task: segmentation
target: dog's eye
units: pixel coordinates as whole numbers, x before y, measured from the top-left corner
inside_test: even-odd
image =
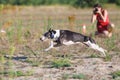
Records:
[[[51,34],[48,32],[43,35],[46,37],[47,37]]]
[[[44,34],[44,36],[47,36],[47,34]]]

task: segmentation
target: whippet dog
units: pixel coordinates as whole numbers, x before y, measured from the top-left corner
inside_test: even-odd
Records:
[[[54,30],[50,29],[45,33],[44,33],[42,37],[40,39],[41,41],[45,41],[46,39],[50,39],[51,40],[50,45],[47,49],[44,50],[47,51],[51,49],[52,48],[53,48],[57,46],[64,45],[69,45],[78,43],[82,43],[89,47],[102,53],[103,56],[106,56],[106,54],[105,54],[107,50],[103,49],[103,48],[98,46],[95,41],[95,40],[90,37],[84,35],[80,33],[75,32],[68,30]],[[54,44],[55,43],[57,44]]]

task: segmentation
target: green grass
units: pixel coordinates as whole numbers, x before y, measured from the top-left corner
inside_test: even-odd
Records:
[[[66,73],[62,74],[62,80],[68,80],[70,76],[69,74],[64,74]]]
[[[105,56],[104,61],[111,61],[112,57],[113,56],[110,56],[107,52],[106,54],[106,58]]]
[[[15,28],[11,26],[12,27],[8,29],[7,32],[7,37],[10,43],[14,43],[14,36],[15,32],[14,34]]]
[[[91,58],[98,58],[99,56],[95,54],[91,54],[90,57]]]
[[[32,65],[30,66],[37,67],[40,65],[39,59],[38,61],[33,59],[34,60],[32,60],[26,59],[28,60],[23,61],[28,63]]]
[[[71,65],[70,61],[67,59],[55,59],[57,60],[53,60],[52,63],[52,67],[55,68],[66,67],[70,67]]]
[[[110,38],[105,39],[105,44],[108,48],[110,50],[115,50],[116,48],[115,41],[117,37],[118,36],[113,35],[115,36],[113,36]]]
[[[80,73],[76,73],[68,74],[64,73],[63,75],[62,73],[62,80],[75,79],[84,80],[88,80],[86,76],[84,74]]]
[[[23,36],[26,38],[24,39],[29,39],[30,38],[32,34],[31,34],[30,30],[26,30]]]
[[[111,74],[113,79],[115,79],[119,77],[120,79],[120,70],[119,70],[117,71],[116,71],[112,73]]]
[[[20,71],[16,71],[10,70],[12,71],[8,71],[0,72],[0,76],[2,74],[5,76],[17,77],[24,76],[31,76],[33,73],[30,71],[24,72]]]
[[[45,62],[47,61],[51,61],[50,64],[54,68],[69,67],[73,65],[74,64],[71,64],[68,58],[71,58],[75,56],[73,54],[80,56],[84,53],[85,55],[89,55],[89,53],[91,54],[90,58],[98,58],[98,56],[96,54],[97,52],[94,53],[87,48],[86,49],[84,48],[83,50],[83,46],[79,45],[79,48],[77,48],[78,52],[74,51],[75,49],[74,47],[70,47],[66,50],[57,51],[53,49],[48,52],[43,52],[43,48],[44,49],[49,46],[48,45],[50,43],[45,44],[39,41],[39,39],[43,33],[47,31],[49,28],[58,29],[68,29],[73,31],[82,33],[82,25],[85,24],[86,24],[87,32],[86,36],[87,35],[91,34],[92,36],[100,46],[106,49],[110,52],[113,51],[114,53],[118,53],[118,57],[119,55],[120,49],[119,51],[120,37],[120,33],[119,35],[120,30],[120,26],[119,24],[120,20],[120,15],[118,12],[118,8],[111,10],[109,11],[111,12],[113,11],[112,15],[110,12],[110,17],[114,24],[117,25],[113,35],[111,38],[97,38],[94,36],[94,32],[96,29],[95,24],[91,26],[90,20],[89,20],[91,17],[90,12],[89,14],[90,9],[83,9],[85,10],[79,9],[75,10],[77,9],[72,10],[68,8],[67,8],[61,12],[61,8],[56,8],[52,9],[47,7],[49,9],[39,7],[35,8],[32,7],[28,8],[26,6],[25,10],[23,7],[23,11],[14,12],[14,11],[9,14],[9,12],[4,14],[0,13],[0,18],[1,16],[0,23],[0,29],[2,28],[3,24],[9,21],[9,20],[13,23],[6,29],[6,33],[5,36],[0,35],[0,60],[2,64],[2,69],[0,73],[2,75],[22,76],[30,75],[28,74],[30,73],[25,73],[21,71],[12,71],[14,70],[10,68],[12,67],[17,65],[15,64],[14,66],[14,63],[12,59],[5,59],[4,56],[5,55],[15,56],[21,54],[28,57],[27,61],[26,59],[25,61],[33,67],[39,67],[40,64]],[[72,75],[64,74],[63,75],[63,79],[66,80],[69,78],[71,78],[70,76],[75,79],[84,79],[86,76],[83,74],[76,74],[76,73]],[[74,29],[71,29],[71,27],[68,20],[68,16],[72,15],[75,14]],[[105,59],[105,61],[111,61],[111,60],[113,56],[112,55],[111,57],[109,52],[107,56]],[[116,73],[112,73],[112,76],[117,77],[119,77],[119,71]],[[5,66],[9,67],[11,71],[7,71],[7,73],[4,69]],[[0,11],[2,11],[4,9],[4,5],[3,7],[0,7]],[[47,58],[50,54],[53,57],[51,58]],[[115,9],[117,13],[113,14]],[[8,65],[4,65],[4,64],[6,61]],[[107,5],[107,7],[113,8],[111,7]],[[71,48],[72,50],[74,52],[71,52]],[[35,57],[31,59],[30,57]],[[65,55],[66,55],[66,57],[62,56]],[[52,10],[51,12],[49,11]],[[57,56],[57,60],[56,58]],[[67,60],[66,58],[67,56]]]
[[[84,80],[85,79],[85,75],[80,73],[81,74],[73,74],[72,77],[74,79],[83,79]]]

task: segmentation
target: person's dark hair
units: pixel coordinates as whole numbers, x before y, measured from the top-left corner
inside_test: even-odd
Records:
[[[98,10],[96,7],[98,7],[102,9],[103,10],[101,5],[100,4],[96,4],[92,7],[95,8],[93,11],[94,14],[96,14]]]
[[[102,9],[102,6],[101,5],[97,3],[97,5],[96,3],[93,7],[95,8],[96,7],[101,7]]]

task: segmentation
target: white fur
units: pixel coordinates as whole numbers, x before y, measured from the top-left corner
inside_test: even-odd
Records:
[[[56,32],[56,34],[54,34],[54,40],[57,40],[59,38],[60,34],[60,30],[55,30]]]
[[[60,30],[55,30],[56,32],[56,34],[54,34],[54,37],[52,41],[51,39],[50,46],[46,49],[44,50],[47,51],[54,47],[54,43],[53,40],[55,40],[57,40],[59,38],[60,34]],[[42,38],[43,39],[45,39],[44,35]]]
[[[52,40],[50,43],[50,46],[46,49],[44,50],[46,51],[51,50],[49,49],[53,48],[54,44]]]
[[[68,41],[64,40],[63,43],[65,45],[69,45],[81,43],[79,42]]]
[[[64,45],[68,45],[75,44],[75,42],[71,41],[65,41],[64,39],[63,43]]]
[[[85,42],[83,42],[91,48],[95,50],[99,51],[103,53],[103,56],[106,56],[105,51],[106,53],[106,50],[100,47],[96,44],[92,43],[89,41]]]
[[[45,36],[42,36],[41,39],[43,41],[46,39]]]
[[[106,56],[105,52],[108,51],[100,47],[96,44],[89,41],[85,42],[83,42],[91,48],[98,51],[102,52],[103,56]],[[53,41],[58,39],[60,36],[60,30],[54,30],[57,32],[54,34],[54,38],[51,40],[50,45],[47,49],[44,50],[47,51],[54,47],[54,42]],[[70,45],[79,43],[81,42],[76,42],[69,40],[71,41],[64,40],[63,43],[65,45]],[[46,37],[44,36],[42,36],[41,40],[45,41]]]

